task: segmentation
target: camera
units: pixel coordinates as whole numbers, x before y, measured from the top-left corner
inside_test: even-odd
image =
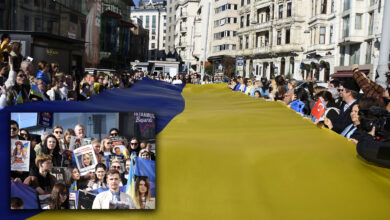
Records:
[[[359,111],[360,123],[360,128],[362,131],[369,132],[375,127],[375,136],[377,136],[381,138],[382,139],[388,139],[390,136],[390,114],[384,109],[380,107],[376,106],[372,106],[368,109],[364,110],[363,109]]]

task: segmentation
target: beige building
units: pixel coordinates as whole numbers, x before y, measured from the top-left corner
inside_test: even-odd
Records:
[[[176,5],[179,0],[167,0],[167,8],[166,6],[167,14],[167,20],[166,25],[167,23],[166,32],[166,38],[165,43],[166,53],[174,53],[175,51],[175,36],[176,16]]]
[[[365,0],[358,1],[344,0],[339,3],[339,15],[338,23],[340,26],[337,52],[335,58],[335,65],[334,72],[340,77],[351,75],[350,69],[353,64],[359,64],[361,69],[372,77],[376,70],[378,65],[379,47],[381,39],[383,13],[385,1]]]
[[[193,41],[195,32],[194,27],[195,18],[197,14],[199,0],[186,0],[177,2],[175,9],[176,13],[176,22],[174,38],[174,47],[181,60],[186,66],[185,70],[190,70],[194,71],[194,68],[191,68],[192,65],[196,65],[197,61],[193,55],[193,46],[194,48]]]
[[[165,59],[165,54],[166,50],[165,46],[166,34],[166,20],[167,16],[166,9],[166,1],[160,1],[162,0],[158,1],[140,2],[138,7],[132,11],[132,18],[135,19],[139,18],[142,22],[142,26],[149,31],[149,37],[148,41],[149,43],[148,56],[148,60],[158,60]]]
[[[307,6],[307,0],[278,0],[248,1],[241,1],[244,3],[239,11],[239,16],[240,28],[238,32],[238,50],[237,57],[243,57],[245,62],[244,71],[238,74],[248,77],[252,76],[269,78],[276,75],[290,75],[299,78],[299,64],[303,59],[304,53],[309,37],[304,33],[306,29],[309,16],[309,11],[301,10]]]
[[[220,0],[216,1],[212,1],[215,3],[211,7],[211,21],[209,30],[211,31],[211,37],[209,45],[209,50],[208,61],[211,61],[215,66],[222,62],[225,57],[233,57],[236,55],[237,47],[237,31],[239,27],[238,16],[238,12],[239,8],[240,0]],[[216,71],[224,71],[219,69]],[[224,65],[223,68],[227,68]]]
[[[304,54],[304,58],[300,65],[299,76],[301,78],[305,78],[309,75],[318,79],[321,81],[328,81],[334,69],[335,63],[335,58],[338,51],[337,48],[337,44],[339,37],[339,32],[340,28],[338,24],[340,14],[340,10],[337,6],[338,1],[334,0],[314,0],[310,2],[310,17],[307,22],[308,26],[305,32],[309,37],[309,44]]]

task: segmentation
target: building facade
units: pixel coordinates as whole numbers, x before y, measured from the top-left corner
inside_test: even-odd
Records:
[[[130,63],[130,29],[134,26],[131,22],[131,7],[135,5],[133,1],[121,0],[112,1],[110,0],[103,0],[101,9],[99,42],[100,46],[99,57],[99,67],[119,69],[129,67]]]
[[[136,18],[140,19],[143,23],[143,27],[149,31],[149,41],[148,60],[164,60],[166,56],[165,50],[166,42],[166,22],[167,18],[166,7],[166,0],[155,1],[151,1],[145,2],[139,2],[139,7],[132,11],[132,19]]]
[[[149,30],[144,28],[143,26],[143,22],[141,19],[135,18],[131,20],[133,21],[131,22],[135,25],[134,26],[131,30],[130,37],[131,41],[130,42],[130,48],[132,48],[132,52],[130,54],[130,61],[133,62],[137,60],[141,62],[147,62],[149,59],[148,55],[149,49]]]
[[[213,3],[211,13],[212,20],[211,25],[211,37],[209,46],[210,54],[207,59],[212,63],[213,68],[213,72],[221,73],[226,71],[230,73],[230,71],[234,71],[232,68],[235,66],[234,57],[237,51],[237,31],[239,28],[239,16],[240,0],[218,0]]]
[[[344,0],[339,3],[339,17],[338,22],[340,26],[338,39],[337,50],[335,61],[334,76],[342,77],[352,75],[350,71],[352,64],[359,64],[361,70],[373,77],[378,65],[379,49],[381,38],[383,13],[385,1],[366,0],[360,1]]]
[[[69,1],[61,0],[57,1],[45,0],[28,1],[16,0],[5,0],[0,2],[0,32],[8,32],[11,36],[11,41],[18,41],[22,43],[22,55],[34,57],[33,61],[36,65],[38,61],[43,60],[50,62],[58,62],[60,65],[60,70],[66,73],[71,73],[72,70],[77,69],[82,70],[84,61],[83,58],[84,48],[86,16],[82,12],[82,2],[77,0]]]
[[[176,5],[179,0],[167,0],[167,10],[166,8],[167,13],[167,17],[166,42],[165,40],[166,48],[166,52],[167,54],[173,56],[171,55],[175,53],[175,36],[176,16]]]
[[[194,49],[193,41],[195,32],[194,27],[195,19],[197,15],[197,11],[199,2],[199,0],[187,0],[183,1],[178,1],[175,7],[176,13],[176,21],[174,39],[175,40],[174,47],[176,50],[176,52],[183,63],[184,63],[181,69],[184,71],[195,71],[196,64],[197,60],[192,54]]]
[[[310,13],[302,9],[305,5],[305,0],[289,0],[277,1],[273,0],[255,1],[246,0],[241,2],[241,8],[239,11],[240,16],[239,20],[240,24],[240,28],[238,31],[238,48],[237,57],[243,57],[245,65],[242,72],[238,74],[248,77],[252,76],[269,78],[278,75],[288,75],[299,79],[299,65],[303,57],[307,42],[308,37],[304,33],[307,26],[307,21]]]

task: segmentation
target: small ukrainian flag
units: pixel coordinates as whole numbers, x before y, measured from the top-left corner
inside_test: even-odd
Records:
[[[14,104],[23,104],[23,100],[21,90],[15,99],[14,102]]]
[[[31,85],[30,94],[31,95],[41,98],[42,98],[42,93],[38,88],[36,85]]]

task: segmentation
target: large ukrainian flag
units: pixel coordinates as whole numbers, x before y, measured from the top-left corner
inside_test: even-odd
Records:
[[[170,100],[163,105],[150,104],[146,107],[157,113],[159,135],[157,149],[156,211],[140,211],[79,212],[44,212],[33,217],[34,219],[143,219],[287,219],[390,219],[390,170],[368,164],[357,156],[355,145],[329,130],[317,128],[310,120],[304,119],[280,103],[255,99],[229,90],[225,84],[197,86],[187,85],[181,93],[172,86],[157,82],[145,81],[132,88],[128,94],[132,101],[136,100],[134,93],[140,95],[142,90],[146,97],[153,96],[161,100]],[[110,93],[112,100],[126,97],[121,94]],[[159,93],[150,92],[144,86],[159,88]],[[126,106],[119,111],[134,111],[132,107]],[[104,92],[97,99],[108,94]]]

